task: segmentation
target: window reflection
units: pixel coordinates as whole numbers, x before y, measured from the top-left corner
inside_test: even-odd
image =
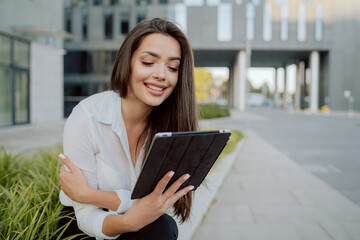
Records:
[[[306,40],[306,10],[305,5],[304,3],[300,3],[298,6],[298,16],[297,33],[297,40],[301,42]]]
[[[29,109],[28,105],[29,101],[28,100],[29,98],[28,93],[29,95],[28,88],[29,88],[28,83],[28,73],[25,71],[15,71],[15,94],[14,92],[15,98],[14,97],[15,103],[15,122],[18,123],[24,123],[28,122]]]
[[[12,123],[12,93],[11,80],[10,76],[11,73],[9,68],[3,67],[0,66],[0,126],[4,126],[11,125]]]
[[[321,41],[323,38],[323,24],[322,20],[323,14],[323,6],[320,4],[316,4],[316,11],[315,28],[315,40],[317,41]]]
[[[232,8],[231,3],[223,3],[219,5],[217,9],[218,9],[217,14],[218,12],[217,21],[217,40],[220,41],[231,41],[232,39]]]
[[[10,53],[11,47],[11,43],[10,38],[3,36],[0,35],[0,63],[9,64],[10,64],[11,58],[10,59],[11,55]]]
[[[248,40],[253,40],[254,38],[254,23],[255,13],[255,9],[253,4],[249,2],[249,3],[246,4],[246,35]]]
[[[14,62],[15,66],[20,67],[28,68],[29,66],[29,45],[28,43],[16,40],[14,40]]]
[[[280,38],[283,42],[284,41],[288,40],[288,5],[287,1],[284,3],[282,3],[281,8],[281,15]]]
[[[270,3],[264,3],[263,10],[263,40],[266,41],[271,41],[272,37],[272,7]]]

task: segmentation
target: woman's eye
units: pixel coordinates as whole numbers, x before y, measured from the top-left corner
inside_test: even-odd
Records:
[[[142,62],[142,64],[147,65],[152,65],[154,63],[150,62]]]
[[[167,67],[172,71],[174,72],[178,71],[178,69],[174,67]]]

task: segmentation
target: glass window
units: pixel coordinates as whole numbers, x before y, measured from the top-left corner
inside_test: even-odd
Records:
[[[118,0],[111,0],[110,3],[110,5],[114,5],[112,6],[117,5],[118,5]]]
[[[27,123],[29,120],[29,106],[28,108],[29,103],[28,88],[29,88],[28,81],[28,75],[27,71],[16,71],[15,74],[15,93],[14,91],[15,96],[14,101],[15,99],[15,123]]]
[[[176,3],[174,4],[169,4],[168,7],[168,11],[167,15],[168,19],[174,20],[174,21],[180,25],[182,31],[185,33],[187,32],[187,8],[185,4],[181,3]]]
[[[102,4],[102,0],[94,0],[93,3],[93,5],[97,6]]]
[[[0,126],[4,126],[11,125],[12,123],[12,90],[11,77],[11,72],[10,68],[0,66]]]
[[[317,3],[316,5],[316,9],[315,26],[315,40],[317,41],[321,41],[323,38],[323,24],[322,20],[323,14],[323,6],[321,4]]]
[[[272,37],[272,8],[271,4],[266,2],[263,7],[263,40],[266,41],[271,41]]]
[[[159,0],[159,3],[162,4],[168,4],[168,0]]]
[[[82,16],[82,34],[83,40],[87,40],[88,36],[88,16],[87,12],[83,11]]]
[[[243,2],[243,0],[235,0],[235,2],[237,5],[241,5]]]
[[[129,30],[129,24],[130,26],[129,21],[130,17],[128,12],[123,12],[122,14],[121,12],[120,21],[120,33],[122,34],[126,34],[124,35],[128,34]]]
[[[206,4],[209,6],[217,6],[221,4],[221,0],[206,0]]]
[[[70,33],[72,32],[72,27],[71,20],[72,14],[70,13],[72,13],[70,8],[66,9],[65,10],[65,30]]]
[[[252,0],[252,3],[256,6],[260,5],[260,0]]]
[[[113,14],[108,12],[104,13],[104,23],[105,39],[112,39],[113,37]]]
[[[28,43],[16,40],[14,40],[14,62],[15,66],[20,67],[28,68],[29,66],[29,45]]]
[[[284,41],[288,40],[288,3],[286,2],[281,4],[281,17],[280,34],[280,38],[283,42]]]
[[[11,60],[11,39],[8,37],[0,35],[0,61],[1,63],[10,64]]]
[[[204,0],[184,0],[184,4],[187,6],[203,6],[204,4]]]
[[[301,42],[306,40],[306,10],[305,5],[304,3],[300,3],[298,7],[298,15],[297,32],[297,40]]]
[[[246,5],[246,35],[248,40],[253,40],[254,38],[254,24],[255,10],[254,5],[250,2],[249,1]]]
[[[217,17],[217,40],[220,41],[231,41],[232,39],[232,8],[231,3],[223,3],[218,6],[217,11],[218,16]]]
[[[138,23],[144,20],[145,18],[145,14],[141,13],[137,15],[137,23]]]
[[[142,6],[146,5],[144,6],[151,4],[152,2],[152,0],[136,0],[136,4],[139,5],[144,5]]]

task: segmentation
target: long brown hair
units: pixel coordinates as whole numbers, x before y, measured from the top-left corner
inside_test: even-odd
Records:
[[[157,132],[198,131],[198,119],[196,105],[194,75],[194,66],[193,53],[189,41],[185,35],[173,22],[158,18],[141,21],[127,36],[119,50],[115,61],[111,76],[110,85],[110,89],[119,93],[122,98],[126,98],[131,76],[131,71],[130,64],[132,55],[139,46],[141,42],[146,36],[154,33],[158,33],[170,36],[177,40],[181,48],[181,60],[179,68],[177,84],[172,93],[161,105],[154,107],[148,118],[148,123],[144,132],[148,133],[148,139],[146,143],[146,153],[148,152],[151,141]],[[181,217],[181,221],[185,221],[189,218],[192,202],[192,192],[190,192],[174,203],[174,211],[175,215]]]

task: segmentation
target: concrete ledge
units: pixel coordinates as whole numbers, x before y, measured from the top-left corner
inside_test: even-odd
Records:
[[[219,163],[214,167],[206,178],[206,188],[203,184],[196,190],[194,198],[193,203],[190,220],[180,225],[178,218],[177,220],[179,231],[179,240],[190,240],[193,235],[200,224],[203,218],[206,214],[212,202],[213,202],[220,187],[223,183],[226,176],[233,164],[237,158],[242,148],[244,141],[244,139],[237,143],[235,150],[231,153],[222,158],[220,163]]]

